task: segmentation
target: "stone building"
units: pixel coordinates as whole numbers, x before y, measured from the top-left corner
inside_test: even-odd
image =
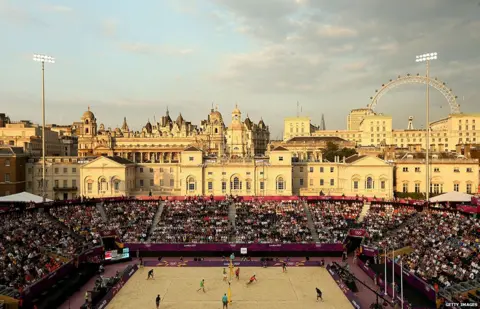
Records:
[[[0,146],[0,196],[8,195],[13,194],[20,193],[25,191],[25,168],[27,156],[26,155],[21,147],[5,146]]]

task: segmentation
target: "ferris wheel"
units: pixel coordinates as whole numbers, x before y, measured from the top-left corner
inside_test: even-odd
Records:
[[[375,90],[375,95],[370,98],[371,102],[368,106],[369,109],[374,110],[380,99],[385,94],[392,89],[405,84],[427,84],[427,76],[421,76],[418,74],[415,76],[408,74],[404,76],[398,76],[397,79],[390,79],[389,83],[382,84],[382,88]],[[446,86],[446,83],[441,81],[436,78],[429,78],[428,81],[429,85],[434,88],[438,91],[444,96],[448,103],[450,107],[451,114],[460,114],[460,106],[457,102],[457,98],[451,89]]]

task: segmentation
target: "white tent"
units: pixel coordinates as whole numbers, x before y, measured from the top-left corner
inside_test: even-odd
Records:
[[[454,192],[450,192],[439,195],[432,198],[430,198],[430,202],[470,202],[473,196],[472,195],[460,192],[452,191]]]
[[[42,203],[44,199],[40,196],[35,195],[27,192],[21,192],[23,193],[19,193],[0,197],[0,202],[27,202]],[[53,200],[47,199],[46,198],[46,202],[50,202]]]

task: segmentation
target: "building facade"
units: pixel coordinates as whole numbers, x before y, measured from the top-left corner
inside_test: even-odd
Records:
[[[64,157],[56,156],[54,157],[46,157],[45,183],[46,189],[46,198],[54,200],[65,200],[74,199],[80,196],[80,167],[95,159],[90,157],[76,157],[66,156]],[[42,196],[43,190],[42,163],[44,161],[40,158],[30,158],[26,165],[26,191],[36,195]]]
[[[0,146],[0,196],[2,196],[24,192],[25,190],[25,171],[26,161],[27,157],[23,151],[23,149],[19,147],[5,146]]]
[[[353,142],[357,147],[374,147],[395,146],[396,148],[420,151],[426,148],[426,129],[415,129],[413,123],[413,117],[409,117],[407,124],[407,129],[393,129],[393,121],[392,117],[388,115],[378,114],[369,109],[356,109],[351,111],[347,119],[347,130],[306,130],[311,127],[309,117],[291,118],[286,118],[284,125],[284,139],[300,136],[337,137]],[[430,123],[431,132],[430,139],[430,150],[438,152],[448,152],[455,151],[457,145],[468,144],[475,144],[479,143],[480,130],[480,114],[464,114],[451,114],[446,118]]]
[[[190,146],[194,146],[213,156],[244,157],[264,154],[267,148],[270,134],[269,129],[262,120],[256,125],[247,117],[243,122],[240,111],[237,106],[232,113],[231,125],[226,127],[222,116],[218,110],[212,109],[206,120],[202,121],[199,127],[185,120],[181,114],[173,121],[168,110],[165,116],[161,117],[160,121],[152,124],[149,120],[140,132],[135,132],[130,129],[126,117],[121,128],[107,129],[103,124],[97,125],[97,120],[90,109],[83,114],[80,121],[73,124],[72,128],[78,138],[78,156],[118,156],[136,163],[178,163],[182,150]]]
[[[478,192],[479,182],[479,159],[468,159],[461,157],[449,156],[445,154],[433,154],[431,158],[429,166],[430,176],[430,193],[434,194],[438,194],[455,191],[474,194]],[[404,193],[426,193],[426,172],[425,155],[422,153],[413,153],[407,155],[401,159],[395,161],[395,177],[396,187],[394,191]]]
[[[0,127],[0,145],[5,145],[18,147],[22,147],[25,153],[30,156],[39,157],[42,155],[42,130],[41,126],[35,125],[27,121],[13,123],[13,122],[6,123],[4,127]],[[49,128],[45,128],[46,155],[51,156],[58,156],[62,154],[62,145],[57,132],[53,131]]]

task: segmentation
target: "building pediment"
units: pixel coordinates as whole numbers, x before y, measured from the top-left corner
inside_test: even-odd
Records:
[[[113,157],[101,156],[90,162],[82,166],[82,168],[119,168],[119,167],[123,168],[129,165],[134,163],[126,159],[119,157]]]
[[[360,166],[389,166],[389,164],[385,161],[379,158],[374,156],[362,155],[355,155],[348,158],[346,158],[346,163],[351,165]]]

